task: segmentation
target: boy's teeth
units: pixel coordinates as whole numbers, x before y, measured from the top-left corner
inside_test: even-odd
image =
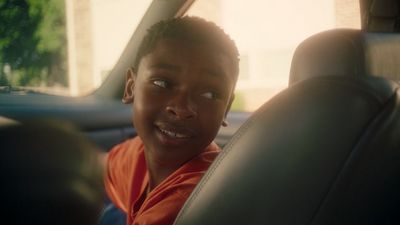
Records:
[[[160,129],[161,131],[169,136],[174,137],[180,138],[184,138],[188,137],[187,135],[176,133],[169,131],[161,129]]]
[[[181,134],[176,134],[175,133],[176,137],[181,138],[186,138],[188,136]]]

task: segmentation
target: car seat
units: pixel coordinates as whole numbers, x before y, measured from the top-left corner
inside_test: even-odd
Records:
[[[304,41],[295,52],[292,63],[290,83],[289,87],[267,102],[248,119],[225,147],[191,195],[175,221],[175,225],[265,224],[269,225],[338,224],[400,224],[400,98],[399,85],[395,80],[399,78],[400,64],[400,34],[363,33],[362,31],[339,29],[320,33]]]

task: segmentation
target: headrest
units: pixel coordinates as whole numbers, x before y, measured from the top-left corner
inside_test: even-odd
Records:
[[[352,29],[335,29],[316,34],[303,41],[297,48],[294,54],[292,61],[290,74],[289,85],[308,78],[320,76],[327,76],[331,75],[338,76],[350,76],[354,77],[371,76],[383,77],[397,81],[400,80],[400,68],[397,63],[400,62],[400,33],[370,33]]]
[[[371,2],[368,17],[366,23],[366,30],[376,32],[391,32],[398,31],[399,27],[398,26],[400,14],[399,11],[399,0],[375,0]]]
[[[372,16],[386,18],[395,18],[397,17],[399,13],[398,2],[397,0],[374,0],[372,3],[369,11]]]

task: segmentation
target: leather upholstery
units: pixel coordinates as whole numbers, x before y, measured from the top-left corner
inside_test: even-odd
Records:
[[[329,76],[333,75],[338,76],[348,76],[359,77],[365,75],[364,56],[363,47],[362,34],[359,30],[345,29],[339,29],[335,30],[330,30],[319,33],[312,36],[303,41],[297,48],[292,59],[290,72],[289,85],[311,77],[322,76]]]
[[[384,57],[375,61],[378,54],[372,50],[375,39],[368,42],[360,31],[339,31],[324,32],[302,43],[294,56],[291,73],[291,86],[266,103],[239,129],[234,137],[225,147],[190,197],[176,219],[175,225],[265,224],[270,225],[295,225],[311,224],[315,225],[338,224],[366,225],[371,224],[400,224],[400,109],[400,97],[399,84],[389,79],[376,76],[383,74],[391,78],[399,76],[388,73],[398,71],[399,64],[390,62],[392,57]],[[385,49],[379,48],[375,51],[391,51],[395,49]]]
[[[400,187],[400,131],[400,94],[395,83],[379,78],[372,77],[362,80],[349,77],[320,77],[301,82],[284,91],[263,106],[239,130],[210,169],[181,212],[176,225],[215,224],[342,224],[396,224],[400,222],[398,212],[400,201],[399,191]]]
[[[398,66],[400,59],[400,35],[391,33],[367,33],[352,29],[334,29],[316,34],[308,38],[299,45],[294,54],[291,67],[289,85],[302,80],[317,76],[352,76],[356,77],[371,76],[376,76],[388,78],[396,81],[400,81],[400,66]]]
[[[368,18],[366,26],[366,30],[370,32],[398,32],[400,27],[399,28],[400,10],[400,5],[398,0],[371,0],[371,2],[368,13]]]

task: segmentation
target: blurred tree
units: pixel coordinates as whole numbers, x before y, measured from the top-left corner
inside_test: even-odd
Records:
[[[59,85],[67,86],[66,67],[66,46],[65,23],[65,11],[64,0],[0,0],[0,84],[6,84],[26,86],[26,85],[33,86],[44,85],[48,86]]]

